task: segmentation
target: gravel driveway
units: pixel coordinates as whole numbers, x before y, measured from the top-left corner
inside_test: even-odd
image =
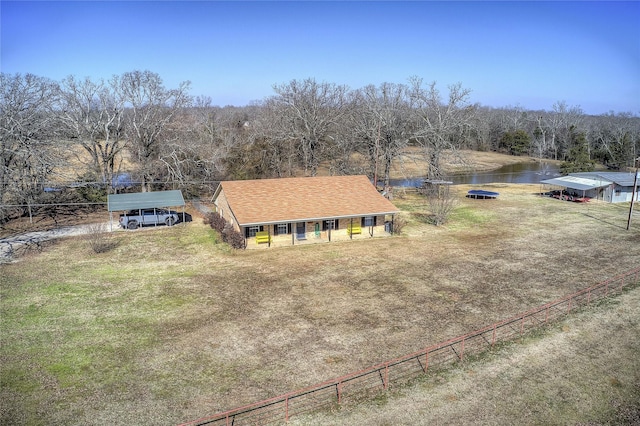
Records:
[[[43,243],[54,239],[88,234],[99,229],[105,232],[110,232],[109,222],[99,224],[77,225],[58,228],[52,230],[38,231],[30,232],[0,239],[0,263],[7,263],[15,260],[16,255],[27,250],[40,248]]]

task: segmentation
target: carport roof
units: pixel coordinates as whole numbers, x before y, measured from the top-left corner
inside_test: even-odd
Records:
[[[542,180],[540,183],[560,186],[578,190],[588,190],[607,186],[611,184],[611,182],[604,182],[601,180],[595,180],[586,178],[582,178],[574,176],[565,176],[563,177],[555,178],[546,180]]]
[[[119,194],[108,195],[108,212],[121,211],[150,208],[161,208],[181,206],[185,205],[184,199],[180,190],[172,190],[168,191],[162,191],[135,193]]]
[[[620,186],[628,187],[632,187],[634,184],[634,173],[628,172],[585,172],[581,173],[572,173],[571,176],[573,176],[601,181],[602,180],[606,180],[615,183]]]

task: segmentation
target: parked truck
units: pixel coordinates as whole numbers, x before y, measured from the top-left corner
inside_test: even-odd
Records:
[[[119,221],[121,227],[127,229],[135,229],[141,226],[150,225],[163,225],[171,226],[178,222],[179,217],[176,212],[157,208],[132,210],[121,215],[120,214]]]

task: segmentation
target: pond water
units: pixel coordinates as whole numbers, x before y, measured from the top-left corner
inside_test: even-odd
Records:
[[[525,184],[538,183],[542,180],[549,179],[560,176],[559,167],[553,164],[542,162],[533,162],[531,163],[520,163],[507,165],[495,170],[484,172],[457,174],[446,179],[456,184],[477,184],[500,183],[523,183]],[[419,177],[418,178],[402,179],[392,179],[390,183],[394,186],[416,187],[421,185],[424,179]]]

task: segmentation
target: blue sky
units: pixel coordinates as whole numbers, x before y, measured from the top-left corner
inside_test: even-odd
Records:
[[[191,94],[209,96],[215,105],[246,105],[274,94],[272,85],[312,77],[319,81],[346,85],[353,89],[384,82],[406,83],[413,74],[421,77],[427,82],[436,81],[443,92],[448,84],[459,83],[472,90],[471,101],[495,107],[520,106],[526,109],[551,109],[555,101],[581,106],[586,113],[598,114],[610,111],[640,113],[640,2],[459,2],[374,2],[168,1],[59,2],[1,1],[1,71],[7,73],[30,73],[59,80],[69,75],[98,79],[133,70],[150,70],[159,74],[170,89],[182,81],[191,80]]]

